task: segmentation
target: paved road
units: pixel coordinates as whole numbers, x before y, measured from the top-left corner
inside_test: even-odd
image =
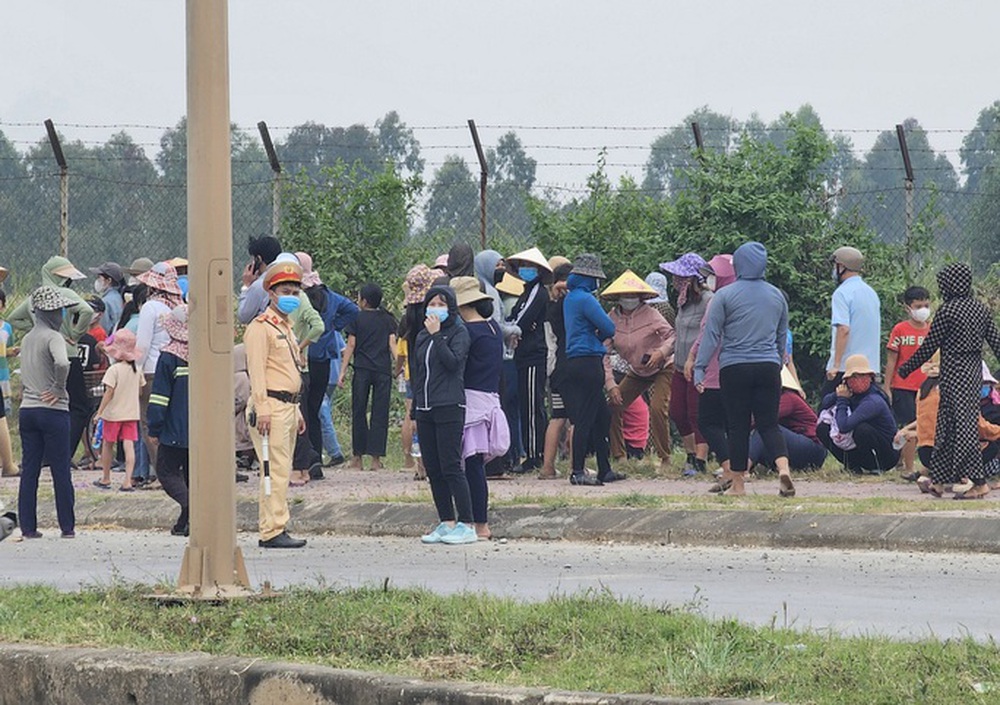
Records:
[[[380,583],[387,578],[396,586],[424,586],[437,592],[482,591],[531,600],[543,599],[551,594],[603,590],[650,604],[694,605],[708,616],[734,616],[744,621],[837,630],[846,633],[878,633],[905,639],[933,634],[940,638],[970,635],[981,640],[1000,631],[1000,613],[981,608],[996,596],[1000,555],[914,554],[863,551],[727,549],[521,541],[481,543],[465,547],[423,546],[411,538],[312,537],[306,551],[264,551],[246,534],[240,540],[251,579],[257,588],[267,579],[277,588],[292,585],[344,587]],[[150,583],[175,579],[185,543],[162,532],[89,531],[74,540],[50,539],[0,542],[0,587],[23,583],[47,583],[69,591],[82,585],[109,584],[116,580]]]

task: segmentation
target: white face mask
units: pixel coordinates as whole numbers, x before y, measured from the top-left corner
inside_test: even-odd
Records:
[[[622,297],[619,299],[619,303],[623,310],[628,311],[633,311],[640,305],[641,301],[639,297]]]
[[[97,294],[101,294],[108,289],[108,285],[105,280],[101,277],[97,277],[94,282],[94,289]]]
[[[838,265],[834,264],[832,272],[832,277],[833,281],[839,284],[840,282],[840,274]]]
[[[706,286],[709,291],[715,292],[717,285],[717,276],[713,274],[706,277]]]
[[[931,311],[930,307],[922,307],[918,308],[914,308],[910,309],[910,314],[914,321],[921,323],[927,322],[931,315]]]

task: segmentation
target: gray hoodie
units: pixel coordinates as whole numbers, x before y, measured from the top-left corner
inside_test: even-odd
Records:
[[[720,370],[736,364],[767,362],[780,365],[785,347],[788,323],[787,305],[781,291],[764,280],[767,258],[767,251],[760,242],[749,242],[740,246],[733,255],[733,263],[738,280],[717,292],[707,314],[705,328],[695,365],[694,381],[697,385],[703,382],[706,370],[714,352],[719,349]]]
[[[66,342],[59,330],[64,321],[62,310],[55,311],[38,311],[34,313],[35,324],[22,340],[20,356],[23,391],[22,408],[43,408],[67,411],[69,407],[66,383],[70,367]],[[45,403],[40,396],[47,391],[51,392],[59,398],[54,404]]]
[[[512,338],[520,337],[521,333],[519,326],[505,320],[503,303],[499,293],[493,284],[493,274],[497,264],[502,258],[499,252],[492,250],[483,250],[474,257],[474,269],[484,293],[490,295],[493,301],[493,309],[492,320],[499,326],[506,346],[510,344]]]

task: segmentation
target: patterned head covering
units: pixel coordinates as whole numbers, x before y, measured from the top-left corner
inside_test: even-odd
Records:
[[[425,297],[438,275],[430,268],[423,264],[418,264],[413,267],[409,271],[403,286],[405,296],[404,301],[405,305],[410,305],[423,303]]]
[[[972,274],[969,266],[961,262],[952,262],[939,271],[936,278],[944,301],[960,298],[969,298],[972,294]]]
[[[138,275],[136,279],[145,284],[151,289],[160,291],[180,297],[183,293],[178,283],[178,277],[177,272],[173,265],[163,261],[155,264],[151,269]]]
[[[661,263],[659,268],[673,275],[680,277],[696,277],[703,281],[701,270],[706,264],[705,260],[696,253],[690,252],[673,261]]]
[[[313,259],[308,253],[302,252],[296,252],[295,255],[302,267],[303,272],[302,279],[302,284],[303,288],[310,288],[322,284],[319,274],[313,270]]]
[[[181,304],[173,309],[170,314],[166,315],[162,318],[162,325],[170,337],[170,342],[163,347],[161,351],[173,353],[181,359],[187,361],[189,360],[189,339],[188,316],[189,310],[187,304]]]
[[[60,309],[72,306],[77,302],[67,297],[54,287],[48,286],[41,286],[34,291],[31,295],[31,309],[38,311],[56,311]]]
[[[125,327],[115,332],[112,342],[104,347],[107,355],[117,361],[134,361],[138,359],[142,353],[136,346],[136,337],[134,333]]]

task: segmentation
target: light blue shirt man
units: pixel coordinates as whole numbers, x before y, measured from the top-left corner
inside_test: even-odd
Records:
[[[880,301],[877,293],[856,272],[847,272],[845,277],[833,294],[832,301],[830,357],[827,366],[828,372],[843,372],[846,358],[855,354],[863,354],[873,369],[881,369],[881,324]],[[848,337],[842,355],[837,359],[837,337],[839,327],[846,327]]]

